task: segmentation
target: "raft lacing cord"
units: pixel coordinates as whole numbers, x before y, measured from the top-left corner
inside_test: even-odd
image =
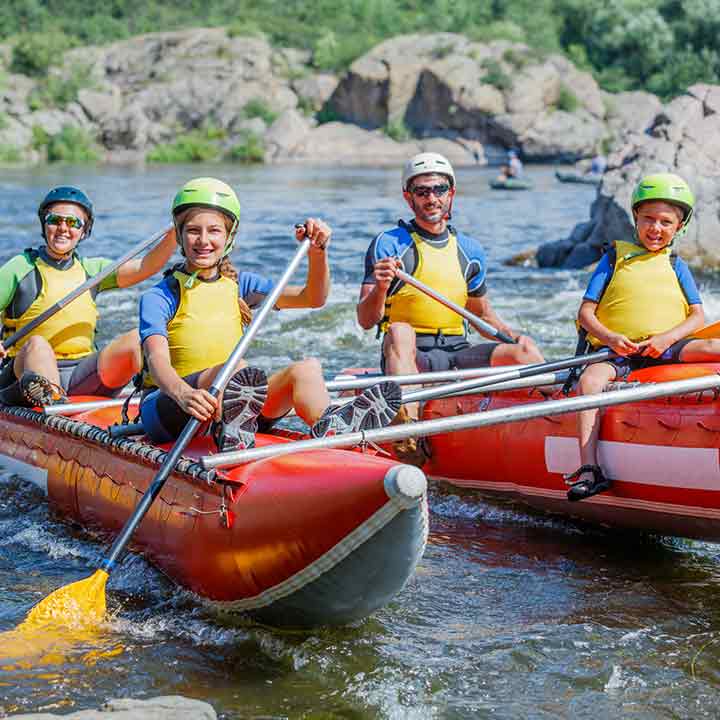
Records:
[[[166,451],[138,441],[125,438],[113,438],[105,429],[61,415],[47,415],[28,408],[0,404],[0,415],[14,417],[82,439],[90,441],[107,449],[116,454],[138,458],[150,465],[159,467],[167,455]],[[181,458],[173,472],[204,482],[224,484],[223,479],[214,469],[207,470],[198,463],[188,458]]]

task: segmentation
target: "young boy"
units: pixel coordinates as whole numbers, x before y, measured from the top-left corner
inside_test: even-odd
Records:
[[[595,350],[607,346],[622,357],[615,360],[591,365],[581,375],[578,387],[579,394],[599,393],[611,381],[625,378],[634,370],[652,365],[682,362],[720,361],[720,341],[695,339],[690,336],[705,324],[702,302],[690,269],[684,261],[671,253],[673,240],[682,236],[693,214],[694,197],[686,182],[675,174],[659,173],[643,177],[633,192],[631,204],[635,228],[634,241],[619,241],[601,260],[591,278],[578,313],[579,324],[588,334],[587,339]],[[599,410],[588,410],[578,413],[581,467],[565,480],[572,481],[567,498],[573,501],[585,499],[610,488],[611,480],[605,477],[596,460],[600,422]]]

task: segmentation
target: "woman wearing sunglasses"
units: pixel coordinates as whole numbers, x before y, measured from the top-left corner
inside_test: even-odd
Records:
[[[86,292],[38,326],[36,330],[6,351],[0,343],[0,357],[4,359],[0,371],[0,402],[7,404],[43,405],[63,400],[65,394],[115,396],[141,368],[141,353],[138,333],[134,330],[119,336],[98,352],[94,342],[98,314],[95,299],[98,292],[135,285],[163,268],[175,249],[174,231],[170,231],[160,243],[143,257],[129,260],[92,291]],[[27,249],[0,267],[0,311],[3,317],[2,337],[7,338],[110,264],[109,259],[81,257],[75,252],[79,242],[90,235],[94,220],[93,204],[82,190],[68,185],[51,189],[40,204],[38,212],[44,244],[37,248]]]

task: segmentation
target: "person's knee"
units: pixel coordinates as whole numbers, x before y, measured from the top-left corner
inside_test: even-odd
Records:
[[[322,363],[316,358],[306,358],[290,365],[290,373],[292,378],[295,383],[300,382],[306,382],[322,378]]]
[[[578,382],[578,392],[583,395],[594,394],[602,391],[608,382],[607,375],[586,370],[581,376]]]
[[[386,353],[393,353],[397,355],[412,355],[414,358],[416,341],[416,333],[412,326],[407,323],[402,323],[398,322],[390,325],[387,330],[385,342],[385,347]]]
[[[20,352],[23,357],[34,356],[50,356],[54,357],[54,352],[49,342],[43,337],[39,335],[31,335],[23,346]]]

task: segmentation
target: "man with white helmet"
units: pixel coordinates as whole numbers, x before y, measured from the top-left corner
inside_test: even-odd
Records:
[[[415,217],[408,223],[400,221],[398,227],[378,234],[366,253],[365,273],[357,309],[359,324],[366,329],[378,325],[378,333],[383,334],[382,366],[391,375],[492,365],[543,362],[543,357],[533,341],[510,328],[495,313],[487,296],[485,254],[478,242],[457,231],[448,223],[456,190],[455,174],[449,160],[436,153],[421,153],[410,159],[404,167],[402,182],[403,195]],[[396,269],[402,269],[457,304],[464,307],[516,341],[514,344],[487,342],[472,345],[468,342],[465,323],[459,315],[396,278]],[[409,420],[417,419],[418,409],[415,403],[405,406]]]

